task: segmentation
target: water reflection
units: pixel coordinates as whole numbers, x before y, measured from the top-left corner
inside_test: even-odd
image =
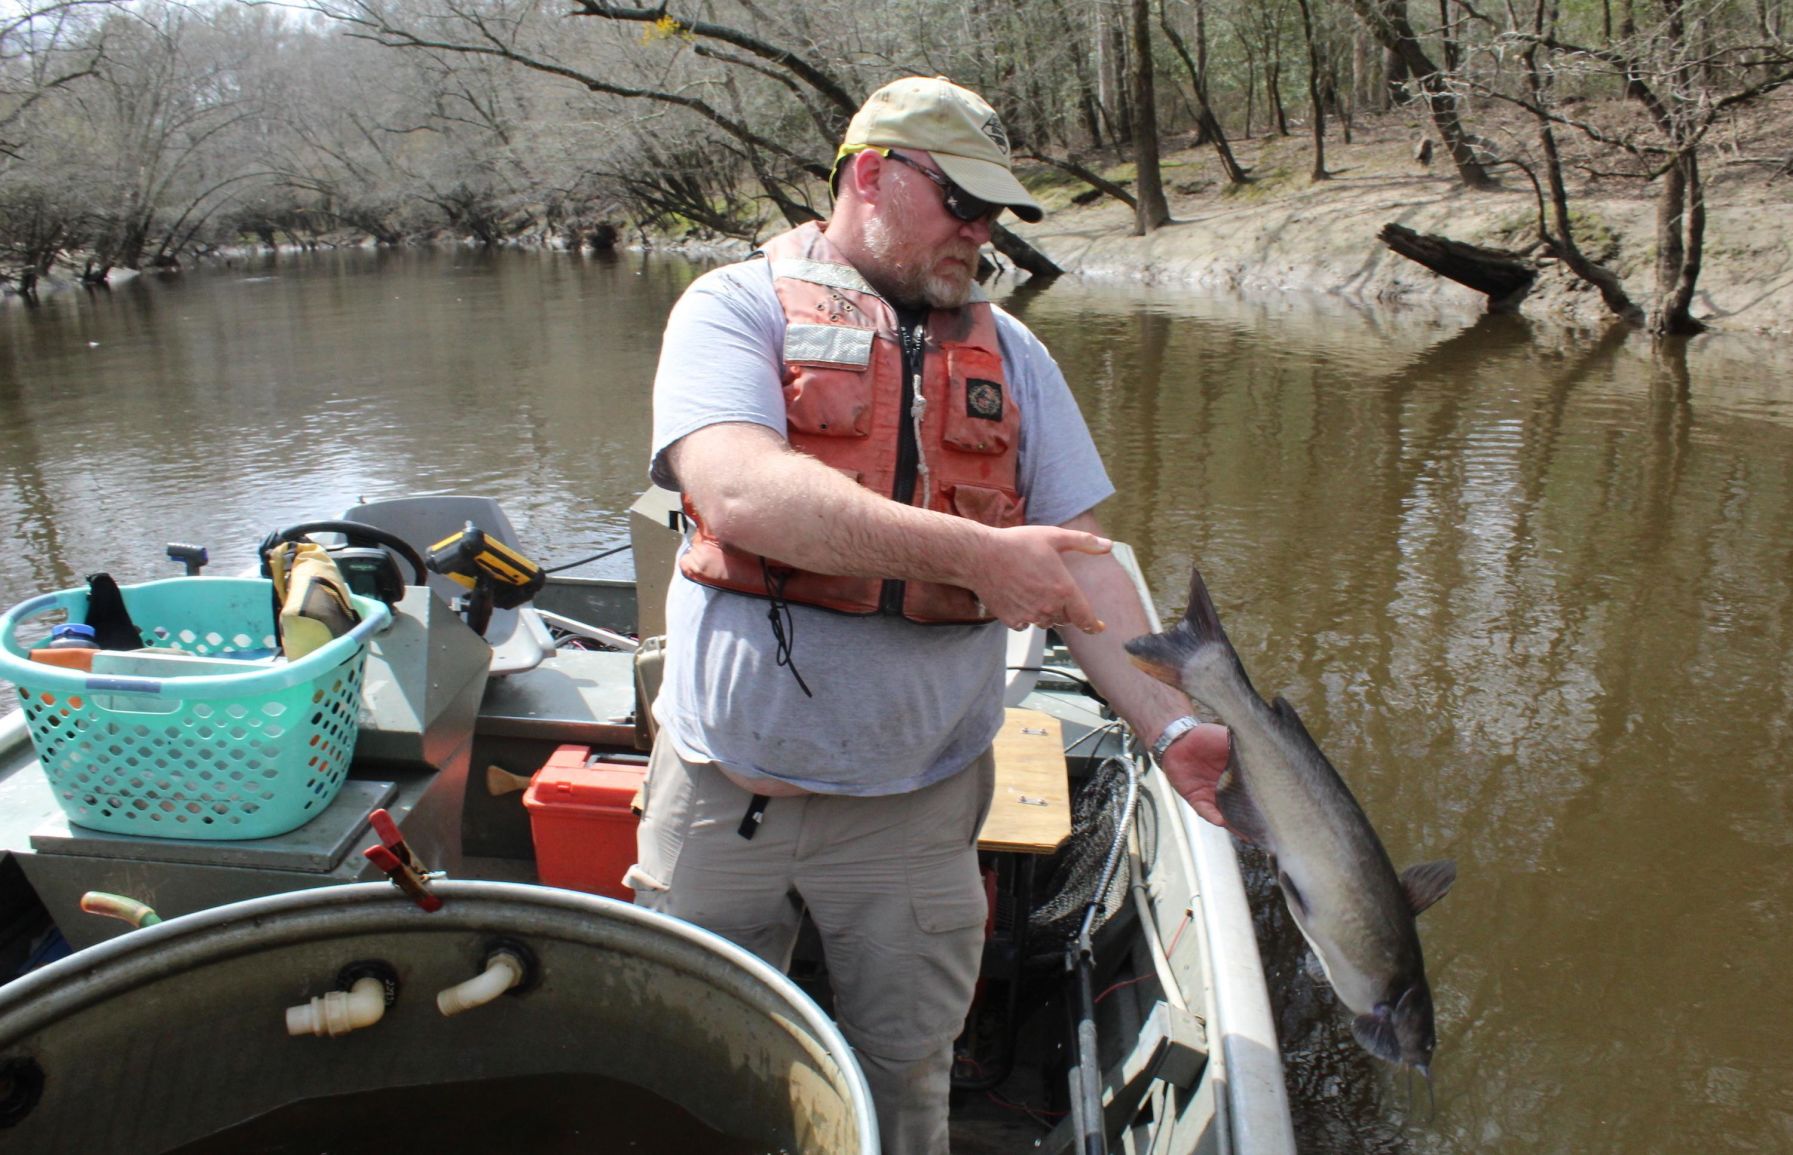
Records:
[[[9,515],[0,534],[16,557],[0,570],[0,597],[11,603],[44,584],[64,585],[97,567],[133,577],[162,576],[161,544],[178,538],[207,544],[218,562],[235,567],[252,561],[254,544],[274,525],[336,514],[354,501],[418,492],[502,492],[526,544],[545,560],[570,557],[621,537],[624,509],[645,478],[646,403],[664,308],[694,273],[686,261],[591,258],[515,261],[469,251],[351,254],[251,262],[165,282],[129,281],[107,294],[59,293],[34,311],[8,310],[0,364],[0,504]]]
[[[1773,1038],[1789,1016],[1756,997],[1789,949],[1788,787],[1777,761],[1789,724],[1793,406],[1698,347],[1652,350],[1618,332],[1579,340],[1540,335],[1514,317],[1441,332],[1334,309],[1282,310],[1175,301],[1139,292],[1128,311],[1041,294],[1022,309],[1066,364],[1124,495],[1104,516],[1117,535],[1137,542],[1164,610],[1180,605],[1189,563],[1198,558],[1259,689],[1286,694],[1352,783],[1399,864],[1450,853],[1463,865],[1458,889],[1423,920],[1440,1012],[1440,1115],[1423,1127],[1403,1119],[1404,1092],[1358,1053],[1334,1007],[1301,973],[1301,939],[1272,901],[1262,925],[1307,1149],[1655,1151],[1722,1140],[1745,1150],[1782,1148],[1793,1113],[1793,1074]],[[1253,875],[1261,896],[1275,899],[1267,871]]]
[[[1793,417],[1773,350],[1704,339],[1656,349],[1632,337],[1543,334],[1516,317],[1445,326],[1420,316],[1293,300],[1250,302],[1066,284],[1006,297],[1060,357],[1122,495],[1101,512],[1111,532],[1137,546],[1163,612],[1179,607],[1196,558],[1259,688],[1287,695],[1352,784],[1399,864],[1452,854],[1463,874],[1452,896],[1422,919],[1440,1017],[1437,1117],[1413,1121],[1399,1082],[1356,1049],[1330,995],[1314,990],[1261,862],[1252,871],[1304,1147],[1318,1151],[1636,1151],[1690,1148],[1784,1149],[1793,1132],[1793,1081],[1779,963],[1792,955],[1793,821],[1783,753],[1793,732]],[[646,468],[647,392],[665,310],[695,270],[678,261],[402,251],[255,262],[0,311],[0,593],[5,604],[104,567],[129,580],[172,573],[162,543],[196,539],[235,569],[274,525],[337,513],[358,497],[462,491],[498,493],[538,559],[570,559],[617,540]]]

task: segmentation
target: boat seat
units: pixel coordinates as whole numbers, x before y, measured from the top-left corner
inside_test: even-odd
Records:
[[[430,546],[462,530],[470,520],[491,537],[514,549],[518,546],[514,529],[495,499],[470,496],[423,496],[364,502],[347,509],[342,517],[396,534],[426,557]],[[497,677],[533,669],[555,651],[555,642],[535,608],[527,604],[513,609],[493,609],[484,638],[492,649],[490,675]],[[428,587],[451,605],[467,588],[440,574],[429,573]]]

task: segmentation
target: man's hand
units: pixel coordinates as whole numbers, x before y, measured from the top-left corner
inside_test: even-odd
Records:
[[[1228,766],[1230,743],[1229,733],[1224,726],[1204,723],[1190,730],[1171,744],[1163,756],[1161,766],[1170,783],[1193,807],[1200,816],[1215,825],[1224,827],[1226,823],[1216,801],[1217,782]]]
[[[1105,554],[1113,547],[1110,540],[1093,533],[1042,524],[989,531],[978,551],[974,568],[963,583],[977,595],[988,612],[1013,630],[1030,626],[1071,627],[1086,633],[1098,633],[1105,627],[1064,561],[1064,553]]]

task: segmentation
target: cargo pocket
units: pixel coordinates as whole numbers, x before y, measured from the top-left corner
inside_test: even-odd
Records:
[[[1025,516],[1025,499],[1015,492],[996,486],[972,484],[956,484],[950,488],[949,501],[953,510],[957,515],[991,527],[1004,528],[1023,524]]]
[[[1018,436],[1020,416],[1004,380],[1000,355],[982,349],[965,347],[948,350],[949,393],[942,434],[947,445],[964,452],[993,455],[1006,452]]]
[[[865,437],[870,434],[872,393],[870,365],[875,331],[832,325],[792,325],[787,326],[784,353],[788,374],[784,389],[788,427],[792,432],[835,437]]]
[[[988,915],[987,897],[975,852],[961,852],[949,856],[912,859],[908,867],[911,894],[917,925],[927,934],[942,934],[985,925]]]
[[[678,860],[692,821],[692,778],[673,750],[670,738],[663,736],[655,744],[648,770],[640,791],[641,815],[637,830],[637,861],[624,873],[623,884],[636,891],[638,904],[652,907],[655,896],[670,890]]]
[[[976,840],[994,791],[994,762],[987,753],[961,773],[924,791],[912,820],[915,825],[915,851],[908,859],[910,890],[918,926],[930,935],[983,927],[988,918],[988,899],[976,852]]]

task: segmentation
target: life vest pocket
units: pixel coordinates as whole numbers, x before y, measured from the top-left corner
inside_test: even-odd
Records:
[[[1012,491],[992,486],[968,484],[956,484],[951,487],[949,497],[953,511],[958,515],[991,527],[1004,528],[1023,524],[1025,516],[1025,499]]]
[[[949,388],[942,435],[946,444],[961,451],[991,455],[1005,453],[1018,435],[1020,415],[1005,381],[999,354],[977,347],[958,347],[947,349]]]
[[[788,428],[790,432],[830,437],[866,437],[870,434],[872,401],[871,374],[869,369],[846,369],[829,366],[799,364],[788,367],[784,391]]]

